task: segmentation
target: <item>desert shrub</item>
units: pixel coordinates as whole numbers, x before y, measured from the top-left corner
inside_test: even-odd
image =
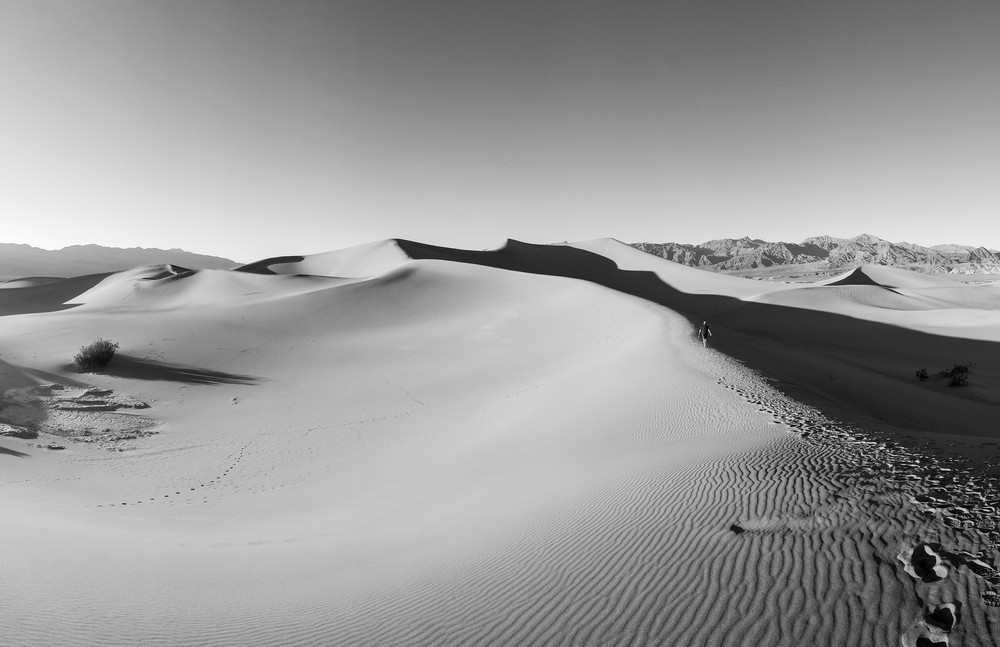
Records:
[[[959,386],[963,386],[967,384],[969,372],[972,364],[957,364],[956,362],[952,369],[944,370],[938,373],[939,377],[949,378],[949,386],[955,387]]]
[[[74,356],[74,360],[81,371],[94,371],[108,366],[119,347],[118,343],[101,338],[95,341],[82,347],[78,353]]]
[[[924,367],[916,372],[916,377],[921,381],[925,381],[929,378],[929,374]]]

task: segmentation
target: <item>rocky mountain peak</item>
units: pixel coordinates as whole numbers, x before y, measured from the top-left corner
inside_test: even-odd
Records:
[[[932,274],[951,273],[972,274],[977,273],[1000,274],[1000,252],[982,247],[955,245],[944,245],[925,247],[904,242],[891,242],[871,234],[863,234],[847,239],[828,236],[810,237],[800,243],[770,242],[745,236],[739,239],[718,239],[695,245],[679,243],[632,243],[636,248],[678,263],[711,270],[748,275],[754,271],[785,265],[806,265],[809,272],[837,271],[868,264],[877,264],[906,268]]]

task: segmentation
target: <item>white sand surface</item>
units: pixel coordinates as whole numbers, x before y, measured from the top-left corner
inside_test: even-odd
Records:
[[[365,278],[383,274],[401,265],[410,260],[393,241],[386,240],[329,252],[304,256],[300,261],[272,264],[269,269],[278,274],[306,274],[348,278],[352,277]]]
[[[841,277],[812,284],[800,284],[784,289],[753,295],[748,300],[775,305],[819,310],[941,335],[996,342],[1000,341],[1000,285],[966,285],[931,276],[921,275],[914,272],[881,266],[863,266]]]
[[[786,397],[732,358],[694,342],[688,319],[647,299],[579,279],[453,261],[407,259],[392,241],[270,266],[275,275],[231,271],[177,272],[154,267],[112,275],[71,300],[73,309],[0,317],[0,417],[33,412],[46,431],[36,439],[0,437],[0,602],[6,612],[0,643],[14,645],[912,645],[923,636],[950,639],[952,645],[990,644],[1000,633],[997,610],[983,602],[990,583],[973,559],[991,560],[996,548],[988,536],[961,522],[984,519],[972,500],[978,490],[933,460],[921,464],[902,447],[871,440]],[[758,285],[628,254],[612,241],[579,244],[706,296],[752,297]],[[119,341],[119,354],[105,373],[81,374],[68,364],[78,347],[98,336]],[[156,434],[116,440],[103,431],[107,425],[152,419]],[[933,623],[958,608],[961,619],[946,633]],[[109,408],[129,397],[150,404],[149,409]],[[66,384],[64,389],[39,389],[40,384]]]

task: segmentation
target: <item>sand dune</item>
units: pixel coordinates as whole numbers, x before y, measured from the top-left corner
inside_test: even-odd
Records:
[[[360,278],[375,276],[389,271],[410,260],[393,241],[388,240],[357,246],[352,248],[305,256],[271,258],[238,269],[245,271],[252,271],[277,274],[307,274],[333,277]]]
[[[810,308],[810,298],[817,294],[795,284],[773,288],[766,282],[746,281],[750,286],[736,288],[732,278],[680,267],[656,257],[640,258],[642,253],[616,241],[607,240],[562,247],[535,246],[513,241],[505,248],[491,252],[470,252],[399,241],[408,254],[420,258],[440,258],[525,272],[560,275],[586,280],[666,306],[699,325],[704,318],[713,321],[715,347],[751,365],[777,381],[778,388],[827,412],[879,427],[949,434],[948,443],[959,442],[964,433],[976,438],[993,437],[995,409],[1000,405],[1000,344],[993,311],[983,310],[939,312],[924,310],[915,318],[886,306],[849,310],[850,299],[824,299],[824,308]],[[923,367],[933,374],[957,363],[974,364],[976,378],[963,390],[949,389],[938,380],[918,382],[913,375]],[[974,440],[965,454],[978,455],[978,440]],[[862,300],[858,295],[872,286],[858,286],[853,301]],[[777,301],[791,297],[789,306]],[[982,286],[987,294],[994,286]]]
[[[108,275],[99,274],[66,279],[60,279],[40,283],[32,281],[22,285],[0,291],[0,316],[37,313],[65,309],[70,307],[67,302],[100,282]],[[14,285],[21,284],[15,280]]]
[[[0,282],[0,289],[9,289],[16,288],[33,287],[61,280],[59,277],[25,277],[23,278],[1,281]]]
[[[692,340],[691,320],[712,317],[721,349],[786,315],[778,333],[803,325],[813,336],[764,337],[746,355],[766,370],[787,363],[785,390],[809,393],[813,404],[839,392],[795,377],[817,371],[870,378],[865,367],[843,368],[871,345],[910,334],[950,353],[950,342],[990,354],[992,345],[844,316],[849,300],[772,305],[767,298],[805,299],[807,290],[710,274],[648,256],[611,240],[547,247],[513,242],[495,252],[467,252],[397,240],[339,252],[266,260],[240,272],[150,266],[79,283],[59,311],[29,287],[6,290],[13,315],[0,318],[0,383],[7,392],[0,418],[9,428],[41,430],[38,438],[0,438],[0,496],[6,520],[0,550],[6,620],[0,642],[21,645],[899,645],[931,640],[987,645],[999,635],[992,580],[993,538],[973,528],[988,519],[989,484],[943,459],[921,459],[914,448],[868,435],[774,389],[752,369]],[[80,374],[67,364],[79,345],[99,335],[119,341],[120,354],[104,374]],[[993,406],[918,383],[925,395],[980,411]],[[832,411],[863,410],[855,390],[846,390]],[[117,438],[107,427],[139,420],[145,433]],[[877,341],[848,338],[884,326]],[[905,404],[910,391],[881,391]]]
[[[151,309],[166,310],[212,305],[236,306],[253,302],[287,298],[292,295],[347,284],[352,280],[320,276],[298,275],[272,275],[222,270],[193,270],[179,269],[168,266],[152,266],[110,275],[92,288],[69,300],[68,305],[81,306],[83,310],[104,309]]]

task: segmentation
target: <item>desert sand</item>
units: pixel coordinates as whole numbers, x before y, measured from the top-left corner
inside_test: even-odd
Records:
[[[0,289],[0,507],[0,602],[5,612],[0,645],[987,645],[1000,638],[996,575],[998,494],[990,471],[998,453],[995,420],[1000,402],[1000,287],[945,283],[889,268],[865,267],[823,284],[789,284],[733,278],[676,265],[609,239],[557,246],[511,242],[496,251],[474,252],[394,240],[323,254],[269,259],[235,270],[197,270],[164,266]],[[119,353],[104,372],[80,373],[71,363],[76,350],[100,336],[120,343]],[[966,386],[949,387],[937,371],[972,363]],[[714,332],[706,350],[693,335],[703,318]]]

